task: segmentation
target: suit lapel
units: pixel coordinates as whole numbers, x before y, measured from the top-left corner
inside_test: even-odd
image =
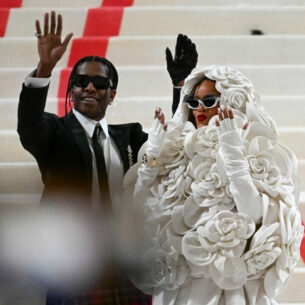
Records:
[[[83,157],[85,165],[86,172],[88,176],[89,181],[91,181],[92,177],[92,156],[86,135],[85,131],[84,130],[79,122],[74,115],[72,111],[70,111],[68,115],[65,118],[66,122],[74,137],[76,143]]]
[[[119,150],[121,158],[123,163],[124,171],[125,172],[128,170],[131,165],[130,163],[129,165],[129,156],[132,160],[132,150],[129,144],[129,140],[126,135],[125,133],[124,133],[120,130],[116,128],[112,128],[112,126],[108,125],[108,129],[110,137],[113,139],[116,145]]]

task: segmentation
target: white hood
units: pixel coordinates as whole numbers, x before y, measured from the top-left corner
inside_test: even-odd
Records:
[[[260,100],[259,95],[255,92],[254,87],[251,81],[239,71],[233,67],[212,65],[210,66],[194,69],[192,72],[187,78],[181,91],[181,95],[179,105],[176,112],[173,117],[173,119],[169,122],[169,126],[180,124],[188,120],[189,109],[187,105],[183,102],[185,95],[190,95],[193,91],[195,86],[205,77],[216,82],[216,88],[221,94],[221,103],[234,109],[240,111],[246,115],[249,121],[259,121],[271,128],[276,135],[277,133],[275,124],[270,116],[268,115],[260,104]]]

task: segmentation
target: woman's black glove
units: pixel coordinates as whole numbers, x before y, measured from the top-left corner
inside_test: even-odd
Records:
[[[178,83],[186,78],[196,66],[198,57],[198,52],[197,54],[196,46],[187,36],[182,34],[178,34],[176,44],[175,51],[175,55],[174,60],[170,50],[167,46],[166,53],[167,69],[169,73],[172,80],[173,85],[177,85]]]

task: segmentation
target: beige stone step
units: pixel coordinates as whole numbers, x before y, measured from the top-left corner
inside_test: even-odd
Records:
[[[165,7],[145,7],[135,6],[125,10],[120,31],[120,35],[174,35],[180,32],[188,33],[194,35],[242,35],[249,34],[252,29],[260,29],[267,34],[304,34],[305,30],[305,6],[300,6],[296,7],[290,6],[285,7],[271,6],[262,7],[258,6],[244,7],[215,7],[209,6],[205,7],[187,6],[173,7],[169,6]]]
[[[288,284],[287,288],[277,297],[277,300],[281,303],[305,303],[304,283],[305,279],[305,268],[303,267],[299,267],[297,268],[296,268],[290,281]]]
[[[44,7],[48,8],[52,7],[57,9],[63,7],[67,7],[71,8],[82,7],[86,8],[93,7],[100,7],[103,1],[101,0],[85,0],[87,1],[81,0],[52,0],[51,4],[49,0],[23,0],[22,3],[22,9],[25,8],[40,8]]]
[[[16,131],[17,129],[17,117],[18,101],[18,97],[14,98],[16,99],[0,99],[0,106],[1,110],[0,115],[0,130],[2,131],[7,130]],[[49,112],[56,113],[57,113],[57,99],[51,98],[47,101],[45,110]]]
[[[17,163],[0,163],[0,194],[37,194],[41,193],[42,187],[41,176],[36,163],[34,162],[23,162]]]
[[[17,8],[11,9],[6,28],[5,35],[7,37],[17,36],[20,37],[30,38],[34,37],[34,32],[36,31],[35,24],[35,20],[38,19],[43,23],[43,20],[45,12],[50,12],[55,9],[55,5],[51,4],[48,9],[40,6],[35,8],[23,8],[21,9]],[[63,31],[62,35],[64,36],[69,33],[73,32],[76,38],[82,36],[87,15],[88,7],[72,7],[66,8],[56,8],[56,13],[63,15]]]
[[[0,163],[0,194],[16,194],[25,193],[34,194],[40,192],[42,187],[41,178],[38,168],[37,164],[33,161],[34,162],[4,162]],[[305,160],[299,160],[299,172],[301,181],[305,181]],[[305,188],[303,184],[302,189]]]
[[[301,128],[288,127],[286,128],[279,128],[279,134],[280,142],[290,148],[295,154],[299,159],[304,159],[305,161],[305,127]]]
[[[305,63],[305,35],[263,35],[265,36],[236,35],[198,36],[188,33],[190,38],[196,43],[199,56],[199,63],[208,65],[213,63],[231,65],[261,65],[265,64],[270,65],[300,64]],[[119,36],[110,38],[107,50],[107,56],[117,66],[144,66],[165,65],[165,50],[167,46],[174,52],[177,33],[173,36]],[[2,68],[26,67],[31,68],[36,66],[38,58],[36,43],[36,39],[33,35],[28,38],[16,37],[5,37],[0,40],[0,47],[1,51],[0,66]],[[64,56],[56,67],[66,67],[71,46],[71,42]],[[13,51],[14,55],[15,61],[11,60]]]
[[[120,35],[158,35],[175,35],[180,32],[187,33],[191,35],[249,35],[252,29],[260,28],[266,34],[305,34],[305,6],[299,6],[246,6],[242,7],[236,6],[213,6],[200,7],[196,6],[137,6],[127,7],[124,12],[120,30]],[[12,9],[9,18],[5,35],[9,37],[14,36],[31,37],[35,30],[34,23],[36,19],[42,18],[46,8],[34,8]],[[76,36],[81,36],[84,28],[88,8],[82,7],[70,8],[62,7],[57,9],[57,12],[62,14],[64,18],[64,32],[74,32]]]
[[[245,65],[235,65],[235,67],[244,73],[254,84],[257,93],[261,95],[305,95],[305,90],[304,86],[305,80],[305,65],[257,65],[253,66]],[[166,97],[172,94],[172,85],[165,66],[118,66],[117,68],[119,75],[119,84],[116,98],[127,98],[131,97],[135,98],[144,96],[153,97]],[[0,69],[0,90],[2,95],[1,99],[12,98],[18,98],[21,87],[24,77],[30,73],[34,68],[32,69],[18,68]],[[57,92],[59,80],[59,70],[57,67],[53,73],[52,79],[49,91],[49,97],[53,98],[57,97]],[[198,68],[202,67],[198,64]]]
[[[192,32],[182,31],[182,33],[187,34],[196,44],[199,57],[198,63],[203,64],[248,65],[258,64],[256,65],[267,64],[267,65],[278,64],[282,65],[289,64],[298,64],[305,63],[305,55],[303,51],[305,48],[305,35],[265,35],[261,36],[239,35],[194,35]],[[174,54],[176,39],[178,32],[171,36],[120,36],[110,38],[107,51],[107,55],[115,64],[120,66],[133,64],[137,66],[146,65],[165,65],[165,50],[168,46]]]
[[[32,72],[36,67],[36,65],[30,68],[10,68],[0,69],[0,76],[2,81],[0,83],[0,89],[2,92],[2,98],[6,99],[11,98],[19,99],[19,95],[22,87],[22,83],[24,82],[24,78]],[[57,93],[59,84],[59,68],[55,68],[53,72],[49,90],[49,97],[57,97]]]
[[[169,91],[167,97],[154,98],[149,96],[124,98],[125,97],[117,97],[112,105],[108,107],[106,116],[109,123],[116,124],[137,121],[141,123],[147,131],[150,128],[154,111],[156,106],[162,107],[167,119],[171,119],[171,107],[172,99]],[[304,127],[304,119],[305,95],[303,96],[261,96],[261,102],[266,110],[274,119],[278,127]],[[0,113],[0,130],[16,130],[17,126],[17,117],[18,97],[14,98],[8,99],[0,99],[0,107],[2,110]],[[47,99],[46,107],[46,111],[54,113],[57,113],[57,99],[51,97]]]
[[[19,137],[16,131],[11,130],[3,131],[0,130],[0,141],[1,145],[0,156],[0,162],[30,162],[34,160],[28,152],[24,150],[20,142]],[[290,148],[296,155],[300,160],[305,159],[305,128],[292,128],[288,127],[279,129],[280,135],[280,142]]]
[[[273,96],[271,95],[267,96],[261,95],[260,99],[264,108],[274,119],[279,127],[283,126],[300,127],[304,127],[304,118],[305,100],[305,95],[294,95],[288,96],[284,94],[280,96]]]
[[[215,0],[212,2],[209,0],[150,0],[134,0],[133,6],[194,6],[211,6],[211,4],[214,6],[247,6],[251,5],[258,6],[256,5],[264,6],[273,5],[277,6],[288,5],[290,6],[295,5],[305,5],[305,0]],[[104,0],[64,0],[66,1],[58,0],[52,0],[52,7],[96,7],[101,6]],[[23,0],[22,5],[23,8],[28,7],[50,7],[50,0]]]
[[[0,192],[0,212],[3,207],[11,208],[13,207],[18,209],[22,207],[35,207],[39,205],[41,196],[42,186],[40,190],[36,193],[31,194],[25,193],[19,193],[21,194],[16,193],[8,194],[7,193],[1,194]]]
[[[0,48],[1,52],[0,67],[3,68],[20,68],[25,67],[30,69],[34,69],[37,65],[39,58],[37,48],[37,39],[31,32],[29,38],[17,37],[5,37],[0,39]],[[66,67],[68,62],[68,58],[70,51],[71,43],[67,46],[67,50],[56,66],[61,68]],[[14,60],[12,60],[12,55],[13,53]]]
[[[305,91],[304,85],[305,81],[305,65],[233,65],[238,69],[244,73],[253,83],[257,93],[261,95],[304,95]],[[119,90],[116,97],[132,97],[143,96],[143,91],[146,96],[155,97],[161,97],[168,96],[168,92],[172,92],[172,86],[167,72],[164,66],[155,66],[133,67],[127,66],[125,67],[119,66],[118,70],[120,77]],[[197,68],[200,69],[201,65],[200,63]]]
[[[212,2],[209,0],[199,0],[201,1],[195,0],[134,0],[134,6],[169,6],[167,5],[176,6],[234,6],[262,6],[262,7],[271,5],[278,6],[287,6],[285,5],[292,6],[305,5],[305,0],[213,0]],[[25,1],[30,1],[28,0],[22,0]],[[38,1],[40,0],[35,0]],[[46,1],[48,0],[43,0]]]

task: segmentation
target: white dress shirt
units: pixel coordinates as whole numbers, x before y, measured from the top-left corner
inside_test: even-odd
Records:
[[[107,122],[105,117],[99,121],[93,120],[83,115],[79,112],[73,108],[73,112],[76,117],[84,129],[86,133],[90,148],[94,157],[92,142],[92,138],[96,124],[99,123],[102,128],[103,132],[100,133],[100,139],[103,149],[107,171],[110,194],[111,200],[114,209],[119,208],[121,201],[122,192],[123,176],[123,165],[118,149],[113,141],[109,135]],[[99,192],[97,172],[95,158],[92,159],[93,174],[92,195],[92,206],[101,206],[102,197],[100,197]]]

